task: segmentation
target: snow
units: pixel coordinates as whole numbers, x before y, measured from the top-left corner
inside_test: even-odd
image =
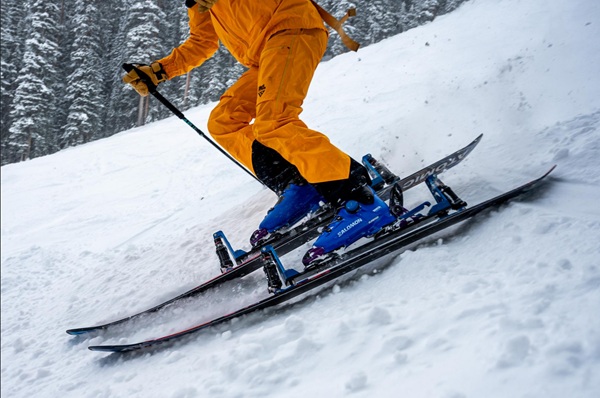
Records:
[[[303,119],[357,159],[369,152],[400,174],[409,173],[461,147],[483,132],[483,141],[465,162],[441,177],[472,205],[541,174],[552,164],[558,165],[548,186],[533,195],[423,241],[418,247],[382,260],[292,305],[246,317],[194,336],[170,348],[126,356],[89,352],[87,345],[133,342],[180,330],[268,295],[261,271],[198,298],[95,337],[70,337],[64,330],[106,322],[146,309],[193,287],[219,273],[211,233],[222,229],[237,248],[248,249],[248,238],[276,197],[261,187],[175,117],[58,153],[2,168],[1,397],[343,397],[599,397],[600,390],[600,212],[594,204],[600,192],[600,3],[582,0],[474,0],[429,24],[319,65],[306,105]],[[212,105],[185,112],[203,130]],[[426,199],[426,191],[415,189],[406,194],[408,204]],[[293,263],[303,253],[291,253],[282,260]]]

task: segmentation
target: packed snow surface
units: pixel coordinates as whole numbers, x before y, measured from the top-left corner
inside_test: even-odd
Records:
[[[475,397],[600,397],[600,211],[597,207],[600,187],[600,3],[592,0],[474,0],[429,24],[320,65],[305,105],[304,120],[354,157],[371,153],[399,174],[407,174],[459,148],[483,132],[484,139],[466,161],[441,178],[472,205],[540,175],[554,163],[558,166],[545,189],[423,241],[419,246],[387,258],[297,302],[263,314],[255,314],[196,335],[182,343],[160,350],[125,356],[87,351],[89,345],[132,342],[171,333],[267,296],[264,275],[260,271],[210,293],[97,336],[71,338],[64,330],[111,321],[150,307],[189,289],[219,273],[211,233],[222,229],[237,248],[249,249],[248,238],[276,197],[237,168],[175,117],[49,156],[2,168],[1,397],[398,397],[466,398]],[[187,111],[187,117],[204,129],[212,104]],[[405,197],[408,204],[430,199],[425,189],[410,190]],[[283,258],[288,264],[296,262],[306,247]]]

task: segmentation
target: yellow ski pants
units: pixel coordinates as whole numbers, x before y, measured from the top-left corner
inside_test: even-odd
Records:
[[[228,152],[250,170],[254,171],[252,164],[252,143],[255,139],[262,144],[278,152],[282,157],[295,166],[303,177],[310,183],[315,183],[348,179],[350,169],[350,157],[332,144],[326,136],[307,127],[299,118],[306,95],[315,70],[325,51],[327,43],[327,33],[319,29],[297,29],[279,32],[268,40],[260,56],[259,66],[250,68],[222,96],[216,108],[212,111],[208,123],[208,129],[213,138]]]

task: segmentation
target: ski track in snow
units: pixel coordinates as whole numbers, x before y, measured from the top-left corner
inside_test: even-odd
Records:
[[[593,1],[475,0],[429,24],[320,65],[305,106],[304,119],[357,159],[369,152],[400,174],[411,172],[451,152],[484,132],[483,141],[464,163],[440,177],[472,205],[539,175],[554,163],[558,166],[545,189],[440,233],[406,250],[372,264],[290,305],[247,316],[200,333],[166,349],[124,356],[88,352],[87,345],[127,343],[179,330],[267,296],[265,281],[261,271],[165,310],[94,337],[69,337],[65,329],[111,321],[150,307],[187,290],[219,273],[211,235],[221,228],[237,248],[248,249],[247,239],[275,199],[174,117],[33,161],[2,167],[1,397],[300,397],[313,396],[465,398],[476,397],[597,397],[600,391],[600,211],[595,205],[600,189],[600,5]],[[204,131],[211,105],[185,112]],[[416,204],[427,197],[422,187],[407,192],[406,203]],[[284,257],[285,264],[298,261],[306,247]]]

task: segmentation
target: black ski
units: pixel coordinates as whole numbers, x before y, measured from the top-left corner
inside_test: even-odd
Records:
[[[326,208],[313,216],[306,222],[266,241],[258,248],[242,254],[236,258],[236,265],[226,272],[219,275],[186,292],[153,307],[127,317],[100,325],[70,329],[65,332],[71,335],[78,335],[102,331],[108,328],[160,310],[167,306],[180,300],[198,295],[219,285],[251,273],[261,268],[260,256],[262,247],[269,245],[273,247],[281,257],[305,243],[319,236],[319,228],[326,226],[331,220],[334,213],[331,208]],[[405,191],[416,186],[425,181],[427,177],[433,174],[439,174],[454,167],[463,161],[481,141],[483,135],[479,135],[476,139],[466,146],[434,163],[398,181],[394,181]],[[388,200],[393,184],[389,183],[378,190],[378,195],[384,200]]]
[[[171,343],[191,334],[253,312],[275,306],[305,293],[335,279],[376,259],[399,250],[407,246],[444,229],[473,217],[485,210],[502,204],[536,187],[555,168],[553,167],[540,177],[472,207],[458,210],[446,216],[447,211],[443,210],[429,218],[424,224],[419,223],[412,228],[385,235],[353,250],[349,251],[321,266],[323,270],[279,291],[274,295],[241,309],[179,332],[158,338],[132,344],[112,345],[100,345],[87,347],[93,351],[118,352],[126,352],[153,347],[166,343]]]

